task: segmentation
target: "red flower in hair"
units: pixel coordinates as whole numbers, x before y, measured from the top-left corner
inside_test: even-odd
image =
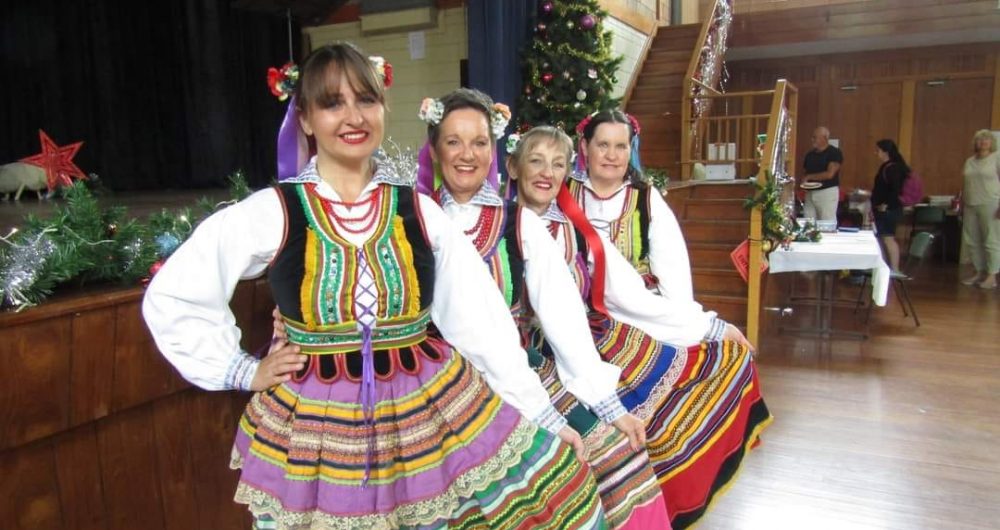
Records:
[[[387,61],[384,66],[384,84],[385,88],[390,88],[393,82],[393,69],[392,65]]]
[[[282,102],[291,95],[298,80],[299,74],[297,66],[293,62],[288,62],[279,69],[272,67],[268,68],[267,82],[271,92]]]
[[[633,115],[625,113],[632,127],[634,136],[639,136],[641,129],[638,121]]]

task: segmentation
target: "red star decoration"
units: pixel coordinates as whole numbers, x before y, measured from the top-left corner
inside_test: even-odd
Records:
[[[45,169],[47,177],[47,187],[50,192],[60,185],[67,186],[72,185],[71,176],[82,180],[87,178],[83,171],[71,161],[82,146],[82,141],[64,146],[57,146],[43,130],[39,130],[39,134],[42,152],[38,154],[19,160],[22,162],[38,166]]]

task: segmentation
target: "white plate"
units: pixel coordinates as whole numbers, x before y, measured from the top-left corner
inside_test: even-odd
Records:
[[[800,183],[800,188],[806,190],[812,190],[820,188],[822,185],[822,183],[809,181],[811,182],[805,182],[801,184]]]

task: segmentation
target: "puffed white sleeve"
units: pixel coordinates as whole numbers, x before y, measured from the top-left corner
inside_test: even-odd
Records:
[[[686,243],[675,215],[655,188],[651,188],[649,196],[650,208],[650,219],[649,236],[650,246],[649,257],[651,273],[659,280],[658,289],[661,295],[672,300],[683,301],[694,300],[690,262]]]
[[[239,280],[258,276],[264,272],[280,245],[284,234],[284,212],[279,198],[273,187],[254,193],[249,197],[212,215],[201,223],[186,242],[173,253],[152,279],[144,296],[142,307],[143,317],[159,350],[186,380],[206,390],[248,389],[260,361],[239,348],[241,334],[229,305],[229,301]]]
[[[556,367],[560,380],[567,389],[605,422],[610,422],[627,413],[616,392],[621,369],[601,359],[594,344],[582,298],[567,266],[563,255],[540,219],[530,210],[521,208],[519,232],[525,263],[524,279],[530,302],[547,340],[554,350]]]
[[[464,357],[481,372],[492,389],[505,401],[530,420],[552,433],[556,433],[567,424],[566,420],[552,405],[547,392],[536,373],[529,366],[526,352],[521,348],[520,337],[510,312],[482,260],[469,240],[454,227],[439,206],[426,196],[419,195],[419,205],[427,236],[435,257],[435,275],[434,300],[431,307],[431,317],[445,339]]]
[[[717,340],[721,338],[727,323],[718,317],[715,312],[703,310],[702,306],[693,300],[676,300],[660,296],[647,289],[643,280],[631,265],[609,241],[600,237],[604,249],[606,265],[605,284],[605,304],[614,319],[643,330],[659,342],[688,346],[706,340]],[[588,257],[593,271],[593,253]]]

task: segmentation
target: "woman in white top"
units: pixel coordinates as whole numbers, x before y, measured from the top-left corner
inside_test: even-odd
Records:
[[[641,277],[607,239],[597,234],[564,185],[573,142],[559,129],[541,126],[525,133],[507,161],[508,172],[516,182],[518,203],[542,216],[576,279],[580,295],[588,302],[594,339],[602,357],[624,368],[618,391],[627,407],[646,421],[649,451],[676,528],[688,526],[699,518],[714,494],[726,485],[741,462],[743,452],[752,445],[771,418],[761,397],[756,370],[742,333],[692,301],[676,301],[648,291]],[[544,321],[541,329],[528,323],[528,333],[537,349],[546,350],[548,339]],[[699,345],[681,350],[657,341]]]
[[[969,251],[976,274],[962,282],[968,285],[977,285],[984,289],[995,289],[997,285],[997,274],[1000,270],[1000,156],[993,134],[987,130],[980,130],[973,137],[974,155],[966,160],[963,171],[964,185],[962,196],[963,204],[963,243]]]
[[[539,218],[532,212],[502,199],[496,191],[496,138],[503,135],[509,115],[504,105],[495,105],[488,96],[476,90],[457,89],[438,100],[426,99],[419,116],[428,123],[428,140],[422,155],[417,188],[429,191],[459,230],[472,240],[516,320],[536,318],[553,344],[547,356],[529,349],[530,361],[549,391],[553,403],[570,421],[570,425],[583,435],[611,529],[669,528],[669,518],[646,452],[644,423],[627,411],[616,393],[621,369],[600,359],[590,335],[585,309],[564,261]],[[605,424],[613,424],[621,433],[607,428]]]
[[[143,301],[143,314],[160,350],[187,380],[208,390],[239,389],[254,392],[238,427],[231,465],[242,470],[235,500],[249,505],[257,528],[391,528],[404,527],[603,528],[605,518],[592,476],[559,436],[578,442],[528,364],[515,327],[474,250],[434,202],[403,185],[408,176],[388,174],[371,159],[384,134],[385,82],[365,56],[347,43],[318,48],[305,62],[295,95],[301,129],[316,140],[317,156],[295,177],[209,217],[163,266],[151,283]],[[227,303],[238,281],[266,273],[290,339],[260,361],[239,348],[240,333]]]
[[[616,109],[596,113],[579,123],[576,130],[580,140],[575,172],[571,175],[570,190],[594,227],[613,242],[625,258],[643,275],[648,287],[664,297],[680,301],[693,300],[691,270],[686,245],[676,217],[659,194],[642,180],[638,161],[639,123],[632,117]]]

